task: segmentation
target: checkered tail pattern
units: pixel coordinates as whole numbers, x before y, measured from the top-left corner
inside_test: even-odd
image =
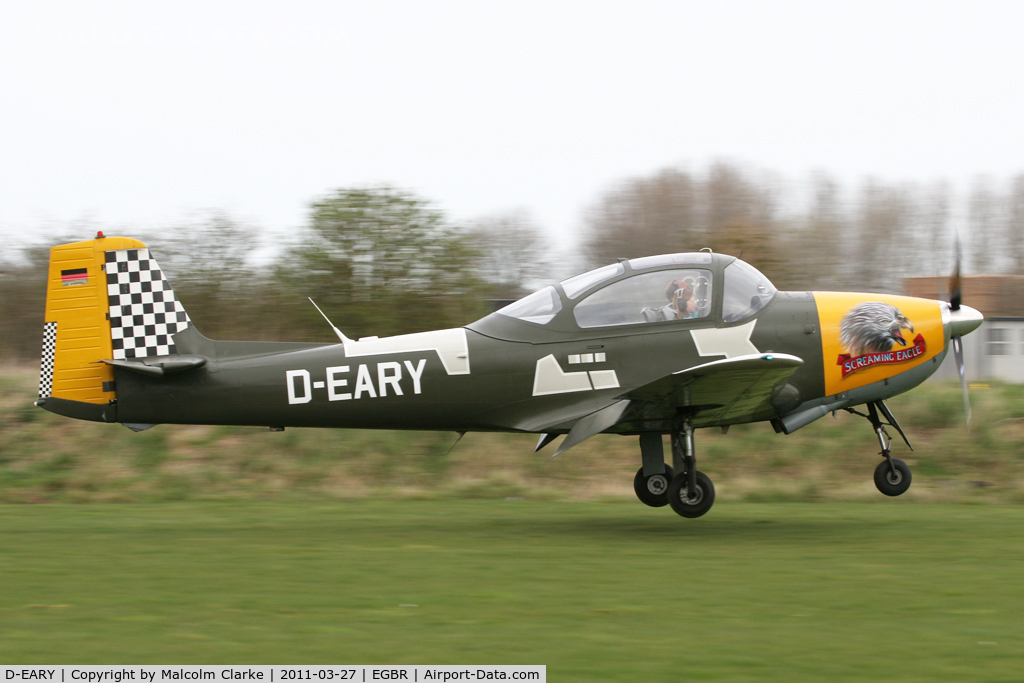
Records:
[[[109,304],[109,312],[114,358],[118,360],[173,354],[177,352],[172,335],[185,330],[191,321],[147,248],[107,251],[105,266]]]
[[[57,332],[57,322],[48,322],[44,324],[39,391],[39,398],[47,398],[51,396],[53,381]]]

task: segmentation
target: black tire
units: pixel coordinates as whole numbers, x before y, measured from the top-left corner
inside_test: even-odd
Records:
[[[910,486],[912,480],[911,469],[904,461],[893,458],[892,463],[895,467],[895,473],[893,472],[888,460],[882,460],[874,471],[874,482],[880,492],[888,496],[898,496],[906,492]]]
[[[649,477],[644,476],[642,467],[638,470],[634,479],[634,490],[640,501],[651,507],[662,507],[668,504],[667,489],[674,475],[673,469],[666,464],[664,474],[656,474]]]
[[[687,518],[697,518],[707,513],[712,507],[715,497],[715,489],[709,477],[698,470],[696,476],[697,490],[695,495],[691,495],[688,491],[688,478],[685,473],[681,473],[674,477],[669,484],[667,495],[669,503],[676,513]]]

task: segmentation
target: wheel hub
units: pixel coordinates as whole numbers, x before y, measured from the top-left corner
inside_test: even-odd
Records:
[[[654,475],[649,478],[647,483],[647,487],[650,492],[655,495],[660,495],[665,493],[668,487],[668,481],[664,474],[657,474],[659,475]]]
[[[697,505],[702,501],[704,496],[702,488],[698,485],[691,498],[688,488],[682,488],[679,493],[681,501],[685,504],[693,506]]]

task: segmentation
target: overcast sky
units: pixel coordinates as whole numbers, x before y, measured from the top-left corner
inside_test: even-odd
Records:
[[[564,237],[579,227],[583,209],[616,180],[674,165],[700,169],[715,158],[733,160],[798,180],[822,168],[850,186],[865,175],[922,182],[944,177],[964,186],[977,173],[1003,178],[1024,171],[1023,3],[1017,2],[646,2],[429,2],[133,2],[5,2],[0,11],[0,234],[35,235],[44,227],[85,218],[130,234],[133,227],[166,224],[217,208],[279,235],[304,223],[308,201],[333,187],[383,182],[415,190],[459,220],[512,209],[527,209],[541,226]]]

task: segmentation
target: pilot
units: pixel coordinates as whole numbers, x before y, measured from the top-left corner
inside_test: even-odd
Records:
[[[673,280],[666,286],[666,297],[670,303],[662,308],[666,320],[695,318],[697,316],[696,305],[693,297],[694,293],[692,288],[686,281]]]
[[[653,322],[696,318],[698,314],[692,286],[684,280],[673,280],[668,283],[664,294],[670,303],[658,308],[643,308],[642,313],[646,322]]]

